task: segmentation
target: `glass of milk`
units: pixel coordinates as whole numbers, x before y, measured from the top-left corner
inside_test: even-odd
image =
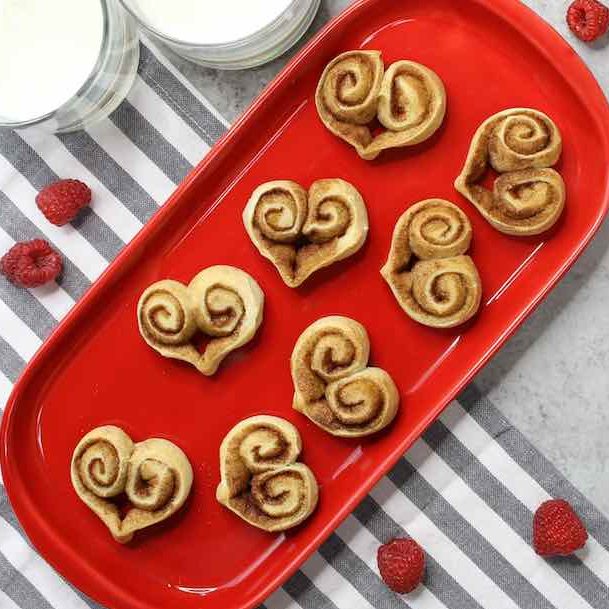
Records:
[[[139,21],[144,31],[167,45],[180,55],[203,65],[223,69],[238,69],[256,66],[270,61],[290,48],[304,33],[311,23],[319,7],[320,0],[120,0],[128,11]]]
[[[125,97],[134,80],[139,60],[139,45],[136,29],[132,19],[115,0],[0,0],[0,126],[17,129],[33,128],[60,133],[80,129],[112,112]]]

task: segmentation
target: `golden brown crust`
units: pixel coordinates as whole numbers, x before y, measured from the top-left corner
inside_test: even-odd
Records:
[[[314,272],[349,256],[359,250],[365,242],[368,231],[368,220],[366,206],[359,192],[348,182],[338,179],[322,179],[313,183],[308,192],[297,183],[285,180],[268,182],[255,189],[243,212],[244,225],[252,241],[261,254],[274,264],[286,284],[291,287],[298,287]]]
[[[262,322],[264,295],[258,284],[250,275],[235,267],[217,265],[203,270],[194,277],[188,286],[172,280],[163,280],[150,285],[140,297],[137,313],[140,332],[145,341],[163,356],[189,362],[205,375],[211,375],[215,373],[223,358],[229,353],[251,340]],[[198,330],[211,338],[203,353],[199,353],[191,341]]]
[[[441,199],[429,199],[411,206],[399,219],[394,230],[390,252],[381,272],[404,311],[416,321],[428,326],[446,328],[459,325],[470,319],[478,310],[481,299],[481,282],[475,265],[469,256],[464,255],[471,245],[472,229],[468,218],[456,205]],[[413,265],[413,258],[419,259]]]
[[[154,438],[135,444],[123,430],[114,426],[103,426],[90,431],[80,441],[74,451],[71,463],[71,478],[74,489],[80,498],[107,526],[115,540],[121,543],[128,543],[137,531],[167,519],[183,506],[190,492],[193,478],[192,469],[187,457],[177,446],[167,440]],[[124,493],[129,500],[131,507],[123,519],[118,507],[110,500]]]
[[[318,488],[314,475],[306,465],[296,462],[302,448],[300,436],[296,428],[285,420],[274,416],[260,415],[240,421],[225,437],[220,448],[220,466],[221,480],[216,493],[217,500],[250,524],[270,532],[282,531],[300,524],[314,511],[318,500]]]
[[[325,126],[333,133],[354,146],[361,157],[367,160],[375,159],[384,149],[415,145],[429,138],[441,126],[446,110],[446,96],[443,84],[439,77],[428,68],[415,62],[403,60],[392,63],[385,72],[380,51],[349,51],[338,56],[327,65],[319,81],[315,97],[318,113]],[[377,136],[372,136],[371,125],[375,117],[386,130]]]
[[[344,437],[359,437],[376,433],[391,423],[397,413],[399,395],[396,386],[388,373],[379,368],[367,367],[370,348],[367,332],[361,324],[349,318],[338,316],[331,316],[317,320],[304,331],[296,342],[291,358],[291,371],[295,389],[293,407],[304,414],[321,428],[334,435]]]
[[[551,228],[562,214],[565,201],[565,185],[559,174],[550,168],[559,160],[562,149],[561,135],[556,125],[548,116],[534,109],[514,108],[497,113],[482,123],[474,135],[463,170],[455,182],[455,188],[472,203],[489,223],[500,232],[518,236],[537,235]],[[488,165],[501,174],[496,181],[492,192],[479,183],[487,171]]]

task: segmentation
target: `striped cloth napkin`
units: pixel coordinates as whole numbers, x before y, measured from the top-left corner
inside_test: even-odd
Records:
[[[606,609],[609,605],[609,522],[524,439],[472,385],[448,409],[291,580],[264,602],[265,609],[378,609],[401,608],[426,609]],[[4,404],[20,372],[51,330],[226,129],[227,124],[149,41],[144,41],[138,80],[126,100],[108,119],[85,131],[58,137],[8,132],[0,133],[0,252],[9,248],[14,242],[43,236],[64,254],[65,270],[59,284],[22,291],[0,277],[0,405]],[[84,609],[100,607],[57,575],[30,546],[9,505],[4,489],[0,487],[0,609]],[[532,513],[541,502],[556,495],[570,500],[584,520],[591,536],[586,548],[571,558],[544,561],[530,548]],[[428,554],[426,585],[407,597],[393,594],[381,582],[376,565],[376,547],[394,536],[415,536]],[[36,191],[59,176],[80,178],[95,191],[95,204],[70,225],[58,229],[46,221],[33,203]]]

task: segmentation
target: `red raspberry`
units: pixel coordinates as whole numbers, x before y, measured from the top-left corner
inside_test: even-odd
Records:
[[[91,190],[85,183],[72,179],[57,181],[45,187],[36,197],[36,202],[39,208],[48,220],[53,224],[60,226],[71,222],[82,208],[89,204],[91,200]]]
[[[588,535],[584,526],[568,502],[564,500],[550,500],[541,504],[534,515],[533,526],[533,542],[535,550],[540,556],[568,556],[585,545]]]
[[[16,243],[0,260],[0,273],[4,274],[7,278],[20,287],[35,287],[53,280],[59,275],[62,269],[62,257],[45,240],[37,239],[31,241]]]
[[[425,554],[421,547],[412,539],[397,538],[379,547],[377,555],[377,562],[381,576],[389,588],[398,593],[407,593],[413,591],[422,582],[425,568]]]
[[[586,42],[590,42],[605,34],[609,26],[609,8],[608,8],[596,0],[575,0],[569,7],[566,18],[571,31],[580,39]]]

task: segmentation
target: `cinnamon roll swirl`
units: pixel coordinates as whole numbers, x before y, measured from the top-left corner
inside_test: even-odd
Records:
[[[322,429],[334,435],[344,437],[359,437],[376,433],[388,425],[395,417],[399,403],[399,396],[396,386],[387,372],[378,368],[367,367],[370,347],[368,336],[364,327],[354,320],[339,316],[331,316],[317,320],[304,331],[296,342],[291,358],[291,371],[295,389],[293,407],[304,414]]]
[[[481,283],[476,267],[469,256],[464,255],[469,249],[472,237],[472,229],[468,218],[456,205],[441,199],[429,199],[413,205],[399,219],[394,230],[389,256],[381,272],[404,311],[414,320],[431,327],[447,328],[459,325],[470,319],[478,310],[481,299]]]
[[[441,126],[446,110],[446,96],[443,84],[439,77],[428,68],[415,62],[403,60],[391,64],[385,73],[380,51],[350,51],[340,55],[330,62],[322,74],[316,92],[316,106],[321,120],[330,131],[353,146],[361,157],[367,160],[375,159],[384,149],[415,145],[429,138]],[[372,133],[372,125],[375,117],[386,130],[375,137]]]
[[[491,225],[501,232],[518,236],[537,235],[551,228],[563,212],[566,197],[565,186],[560,174],[550,168],[557,163],[562,151],[562,140],[557,126],[548,116],[534,109],[514,108],[497,113],[482,123],[474,135],[464,167],[455,182],[456,189],[468,199]],[[501,175],[496,179],[493,191],[488,190],[480,183],[489,165]]]
[[[186,456],[177,446],[164,439],[150,439],[135,445],[123,430],[114,426],[104,426],[92,430],[81,439],[74,451],[71,463],[71,481],[78,496],[107,526],[115,540],[121,543],[128,543],[137,531],[166,519],[178,510],[184,503],[189,494],[193,478],[192,469]],[[111,501],[124,493],[130,502],[130,508],[124,518],[116,504]]]
[[[121,530],[121,517],[118,508],[109,500],[123,493],[127,479],[129,459],[134,449],[134,444],[125,432],[116,426],[104,426],[92,430],[83,437],[75,448],[71,463],[71,479],[73,487],[80,498],[104,523],[117,541],[124,542],[129,541],[129,536],[123,538]]]
[[[141,335],[151,347],[166,357],[187,361],[205,375],[213,375],[226,355],[251,340],[262,322],[264,295],[258,284],[250,275],[235,267],[219,265],[205,269],[195,276],[188,286],[172,280],[164,280],[155,283],[145,290],[138,303],[138,323]],[[197,331],[211,337],[202,354],[193,344],[193,339]]]
[[[205,375],[211,375],[215,373],[219,365],[227,354],[249,342],[254,336],[262,322],[264,295],[256,281],[248,274],[238,268],[223,265],[206,268],[193,278],[188,287],[191,297],[198,326],[201,331],[212,338],[199,358],[196,364],[197,369]]]
[[[481,294],[481,282],[475,265],[469,256],[458,256],[449,258],[419,261],[414,266],[402,285],[400,304],[410,317],[422,324],[433,327],[448,328],[464,323],[476,314],[480,304]]]
[[[318,487],[314,476],[308,466],[296,462],[302,448],[300,436],[297,429],[286,420],[273,416],[261,415],[246,419],[237,424],[225,437],[220,448],[220,468],[221,480],[216,493],[217,500],[250,524],[269,532],[283,531],[299,524],[309,517],[315,508],[318,500]]]
[[[376,136],[366,149],[364,158],[373,159],[385,149],[416,145],[430,138],[442,124],[446,111],[446,95],[443,83],[435,73],[423,65],[410,61],[401,60],[393,63],[385,73],[379,95],[378,120],[387,130]]]
[[[384,65],[379,51],[348,51],[338,56],[327,65],[319,81],[315,97],[317,110],[322,121],[329,130],[355,147],[362,158],[374,138],[368,125],[377,115],[378,100],[384,73]]]
[[[136,531],[165,520],[180,509],[184,504],[190,492],[193,480],[193,472],[189,460],[181,449],[174,444],[164,439],[152,438],[136,444],[129,462],[129,474],[126,481],[125,490],[126,495],[133,507],[129,510],[122,523],[121,532],[124,541],[128,541]]]
[[[188,290],[184,285],[179,282],[171,280],[163,280],[153,284],[146,289],[140,298],[138,306],[138,323],[141,335],[148,344],[165,356],[193,363],[197,361],[199,354],[190,342],[197,330],[197,325]]]
[[[368,222],[366,206],[360,194],[351,184],[339,179],[322,179],[313,183],[308,192],[297,183],[283,180],[265,183],[255,189],[243,212],[244,225],[253,243],[262,255],[274,264],[283,280],[289,287],[297,287],[316,271],[351,255],[361,248],[367,238]]]

